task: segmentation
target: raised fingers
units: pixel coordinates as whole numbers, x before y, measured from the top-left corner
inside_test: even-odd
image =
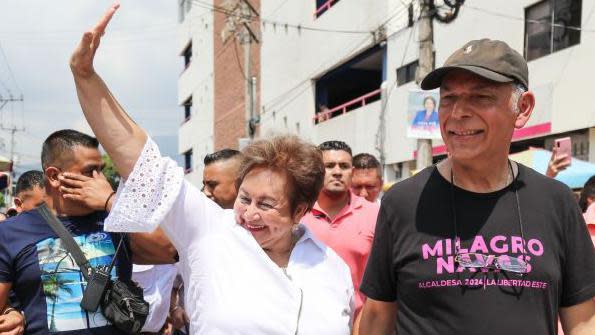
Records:
[[[114,3],[106,12],[102,18],[98,21],[97,25],[93,28],[94,34],[101,36],[104,34],[105,30],[111,19],[119,7],[121,5],[118,3]]]
[[[557,165],[558,164],[562,162],[568,158],[568,155],[566,154],[559,154],[561,155],[557,155],[554,159],[554,161]]]

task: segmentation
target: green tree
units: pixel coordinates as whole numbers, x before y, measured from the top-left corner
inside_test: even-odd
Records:
[[[68,285],[74,282],[63,278],[59,274],[55,273],[50,275],[46,275],[43,281],[43,287],[44,295],[52,302],[51,313],[51,319],[49,327],[51,331],[56,331],[55,318],[55,307],[60,295],[59,294],[60,290],[66,292],[71,295],[73,291]]]
[[[103,173],[107,179],[110,183],[113,189],[117,189],[120,181],[120,176],[116,169],[116,168],[111,158],[106,154],[102,155],[102,157],[105,166],[103,170]]]

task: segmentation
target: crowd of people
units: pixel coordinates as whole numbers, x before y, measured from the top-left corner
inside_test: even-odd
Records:
[[[93,67],[93,60],[108,23],[118,8],[115,4],[91,31],[85,33],[69,61],[82,110],[96,138],[71,130],[56,131],[45,140],[41,153],[42,171],[25,172],[17,183],[18,215],[0,223],[0,334],[123,334],[98,311],[89,311],[79,306],[86,287],[78,265],[35,207],[42,201],[55,212],[95,267],[116,262],[111,276],[138,281],[151,308],[142,332],[149,334],[395,334],[556,333],[559,319],[566,335],[594,334],[595,322],[595,252],[583,216],[571,191],[565,185],[508,159],[512,132],[526,124],[535,105],[526,60],[504,42],[485,39],[467,42],[421,82],[422,89],[440,89],[439,123],[449,157],[382,192],[383,176],[381,164],[371,153],[354,154],[343,141],[328,141],[315,145],[291,135],[255,140],[241,151],[226,149],[205,156],[202,191],[184,179],[184,172],[172,159],[162,156],[152,137],[129,117]],[[105,178],[99,143],[111,157],[122,179],[116,192]],[[595,193],[586,193],[581,202],[584,211],[593,208]],[[117,252],[119,241],[124,241],[124,252]]]

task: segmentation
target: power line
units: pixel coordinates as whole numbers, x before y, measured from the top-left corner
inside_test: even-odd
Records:
[[[310,82],[312,76],[320,72],[321,69],[325,67],[327,62],[333,60],[331,59],[323,63],[301,81],[297,84],[283,93],[271,99],[262,106],[269,110],[274,106],[284,101],[284,98],[289,95],[294,91],[298,89],[304,84]],[[374,39],[371,34],[363,40],[356,44],[356,46],[347,52],[346,55],[339,60],[334,63],[340,64],[348,60],[353,57],[353,53],[358,51],[362,48],[370,43],[370,39]],[[286,103],[283,108],[287,106]]]
[[[586,29],[582,27],[576,26],[570,26],[563,24],[553,23],[549,21],[543,21],[537,20],[527,19],[498,12],[483,8],[476,7],[465,4],[463,5],[467,8],[495,16],[506,18],[514,20],[521,21],[528,23],[537,24],[549,25],[555,27],[563,28],[571,30],[586,32],[591,32],[591,33],[595,32],[595,29]]]
[[[15,86],[19,92],[20,93],[22,94],[22,92],[17,82],[13,73],[10,65],[7,58],[1,43],[0,44],[0,52],[2,55],[6,63],[6,65],[12,80]]]
[[[216,12],[224,14],[228,16],[237,16],[238,18],[242,18],[246,19],[251,20],[255,18],[255,16],[251,15],[241,15],[225,8],[220,6],[216,6],[208,3],[203,2],[199,0],[192,0],[190,5],[196,5],[204,9],[207,9],[213,12]]]
[[[381,25],[381,26],[385,26],[396,17],[401,14],[405,12],[404,11],[408,10],[408,7],[412,4],[414,0],[412,0],[409,5],[405,5],[406,4],[402,1],[400,2],[404,5],[399,10],[397,10],[384,21]]]
[[[278,11],[280,9],[289,1],[287,0],[285,0],[280,3],[282,4],[279,4],[273,11],[272,10],[270,14],[268,14],[268,17],[273,17]]]
[[[385,119],[387,110],[390,103],[390,99],[394,90],[398,85],[398,80],[396,77],[393,84],[388,91],[385,103],[381,108],[379,116],[379,124],[377,132],[375,138],[375,144],[376,148],[379,152],[382,159],[381,160],[384,164],[384,144],[386,133],[386,128]],[[403,56],[399,68],[403,66],[407,52],[412,40],[413,32],[416,26],[415,21],[413,26],[410,29],[410,33],[407,42],[403,51]],[[398,30],[403,31],[404,29]]]
[[[324,67],[326,62],[323,62],[321,66],[316,69],[313,73],[308,76],[303,80],[285,92],[277,96],[262,104],[265,111],[269,110],[276,105],[284,101],[286,96],[290,95],[293,91],[299,89],[299,87],[306,83],[310,81],[312,76],[320,71],[320,69]],[[353,56],[353,52],[359,50],[364,45],[368,43],[369,38],[374,36],[370,36],[362,41],[364,43],[358,43],[356,47],[351,50],[340,60],[334,63],[340,64],[346,61]],[[403,9],[407,9],[407,7],[402,7],[389,16],[389,18],[380,26],[383,26],[404,12]],[[276,112],[277,111],[281,110],[289,104],[283,104],[280,108],[276,108]],[[405,27],[392,34],[388,38],[390,37],[408,27]],[[297,96],[290,98],[290,102],[294,100],[299,94],[303,93],[303,89]]]
[[[274,26],[278,25],[284,27],[288,27],[297,29],[298,31],[303,30],[321,32],[333,33],[352,34],[369,34],[374,31],[351,30],[333,29],[328,29],[320,28],[305,26],[298,24],[292,24],[284,22],[280,22],[267,19],[261,19],[263,25],[270,24]]]
[[[145,32],[150,29],[154,28],[167,29],[167,30],[174,29],[178,26],[178,22],[170,22],[166,23],[150,24],[145,24],[137,26],[118,29],[119,28],[110,28],[109,31],[111,33],[128,33]],[[0,31],[0,35],[11,35],[9,36],[18,35],[40,35],[73,34],[80,35],[82,30],[29,30],[27,31]]]
[[[333,33],[356,34],[369,34],[373,31],[352,30],[336,29],[328,29],[306,26],[299,24],[284,22],[277,21],[266,18],[261,18],[262,25],[269,24],[275,26],[279,25],[279,26],[297,29],[298,30],[303,30],[321,32]],[[229,16],[234,16],[245,19],[252,20],[258,16],[250,15],[241,15],[228,10],[222,7],[216,6],[211,5],[198,0],[192,0],[192,5],[197,4],[199,7],[213,11],[225,14]]]
[[[0,78],[0,86],[2,86],[7,92],[9,96],[12,96],[12,92]],[[0,99],[2,99],[2,94],[0,94]]]
[[[572,48],[566,58],[564,65],[559,73],[559,74],[556,80],[554,86],[556,86],[560,83],[562,78],[566,72],[566,69],[569,64],[575,49],[576,48]],[[595,3],[584,20],[584,24],[588,24],[592,16],[595,11]]]

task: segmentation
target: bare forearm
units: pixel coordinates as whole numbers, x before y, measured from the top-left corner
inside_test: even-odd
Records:
[[[578,305],[560,309],[560,318],[565,334],[570,335],[590,335],[594,333],[595,327],[595,297]]]
[[[12,284],[10,283],[0,283],[0,314],[2,314],[6,308],[10,307],[8,304],[8,300],[9,294]]]
[[[177,255],[177,251],[160,227],[153,232],[149,233],[136,233],[130,234],[130,242],[133,255],[133,262],[137,264],[173,264]]]
[[[393,302],[386,302],[378,301],[368,298],[364,304],[361,314],[361,318],[359,322],[359,334],[363,335],[367,334],[390,335],[396,334],[395,327],[397,304]]]
[[[376,320],[373,318],[363,318],[360,320],[358,332],[354,334],[360,334],[362,335],[367,334],[390,335],[396,335],[395,328],[394,320]]]
[[[82,78],[75,75],[75,82],[80,103],[84,114],[91,128],[101,144],[110,156],[122,177],[127,178],[131,171],[143,148],[147,138],[146,134],[126,113],[117,101],[113,96],[104,82],[96,73],[86,78]]]

